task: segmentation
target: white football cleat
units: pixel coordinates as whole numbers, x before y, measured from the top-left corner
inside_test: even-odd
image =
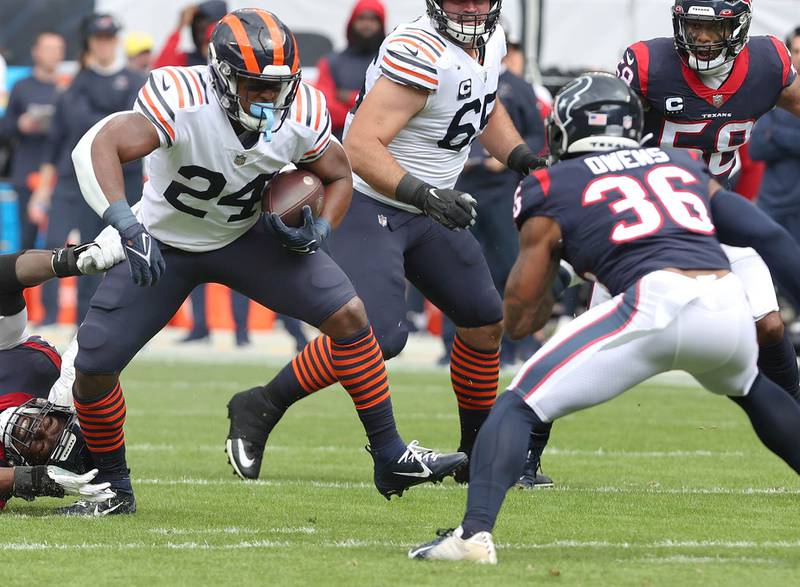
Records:
[[[476,562],[482,564],[497,564],[496,552],[491,533],[487,532],[480,532],[465,540],[461,538],[463,530],[460,526],[455,529],[437,531],[438,538],[431,542],[420,545],[409,550],[408,556],[413,559],[458,561],[463,560]]]

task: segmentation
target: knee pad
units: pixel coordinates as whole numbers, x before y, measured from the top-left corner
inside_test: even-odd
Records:
[[[24,286],[17,277],[16,270],[16,262],[19,257],[25,251],[21,251],[13,254],[0,255],[0,315],[6,316],[10,316],[20,313],[25,307],[25,301],[23,295]]]
[[[404,325],[385,333],[376,333],[376,337],[380,346],[385,361],[388,360],[400,354],[407,342],[408,336],[408,330]]]

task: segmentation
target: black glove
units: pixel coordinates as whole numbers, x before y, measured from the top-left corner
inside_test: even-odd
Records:
[[[157,243],[141,224],[137,223],[120,232],[123,248],[128,262],[132,280],[136,284],[140,286],[150,286],[155,285],[164,272],[166,265]]]
[[[532,152],[528,146],[524,144],[520,144],[512,150],[508,157],[507,164],[508,168],[523,175],[528,175],[534,170],[548,166],[548,160],[537,156]]]
[[[77,260],[81,254],[90,248],[98,246],[94,242],[90,242],[80,245],[68,245],[64,247],[53,250],[53,255],[51,261],[52,267],[57,277],[61,278],[66,277],[83,275],[78,266]]]
[[[331,231],[331,226],[325,219],[321,218],[314,219],[310,206],[305,205],[302,210],[304,223],[300,228],[287,227],[278,214],[272,213],[267,216],[267,225],[284,246],[293,252],[299,254],[312,254],[316,252],[323,240],[328,237]]]
[[[42,466],[24,467],[19,466],[14,468],[13,486],[12,495],[31,502],[35,497],[45,496],[56,497],[64,497],[65,493],[64,489],[49,476],[47,470],[47,466],[41,465]]]
[[[470,194],[456,190],[436,188],[418,179],[410,174],[406,174],[398,185],[395,196],[397,200],[415,206],[435,221],[452,230],[457,230],[475,225],[477,202]]]

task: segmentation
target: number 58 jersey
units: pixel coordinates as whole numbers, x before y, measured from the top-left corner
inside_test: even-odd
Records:
[[[494,107],[502,61],[506,51],[506,42],[503,30],[499,25],[486,45],[480,49],[477,59],[439,34],[426,16],[399,26],[385,39],[376,58],[367,69],[364,85],[346,121],[345,136],[361,102],[382,75],[396,83],[429,93],[426,104],[397,134],[386,148],[402,168],[422,180],[438,188],[453,188],[466,162],[471,143],[483,130]],[[386,197],[371,187],[365,180],[354,174],[354,189],[387,204],[418,213],[416,208]]]
[[[331,140],[331,124],[324,97],[318,90],[301,83],[294,102],[281,128],[266,142],[261,137],[248,149],[242,145],[215,93],[207,66],[161,68],[153,71],[139,93],[133,108],[151,122],[159,135],[160,146],[146,158],[147,179],[138,213],[139,219],[154,237],[165,244],[190,252],[210,251],[224,247],[248,231],[260,218],[262,191],[269,180],[289,163],[309,163],[323,155]]]
[[[518,227],[533,216],[550,217],[560,225],[563,243],[562,256],[580,274],[603,285],[614,295],[624,291],[640,278],[649,273],[667,268],[688,269],[729,269],[729,262],[715,236],[716,231],[709,212],[709,175],[705,164],[690,153],[674,149],[645,148],[592,154],[559,162],[551,168],[539,170],[524,179],[515,195],[514,216]]]

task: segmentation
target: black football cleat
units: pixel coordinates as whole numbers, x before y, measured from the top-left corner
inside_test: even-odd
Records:
[[[469,462],[467,455],[461,452],[449,453],[440,453],[424,448],[415,440],[408,445],[405,451],[397,460],[386,465],[379,469],[376,464],[374,479],[376,487],[381,494],[389,501],[392,495],[402,496],[403,492],[409,488],[426,482],[439,483],[446,477],[453,474],[455,470]],[[367,445],[366,450],[372,454]]]
[[[59,508],[55,511],[58,515],[87,517],[101,517],[113,515],[135,514],[136,510],[136,501],[133,493],[117,491],[115,496],[100,502],[93,502],[80,500],[69,506]]]
[[[245,480],[259,478],[264,450],[269,434],[283,413],[269,402],[262,399],[259,395],[262,388],[254,388],[234,395],[228,404],[228,417],[230,421],[229,432],[225,448],[229,462],[233,468],[235,474]]]
[[[471,455],[472,446],[468,448],[460,445],[457,452],[462,452],[467,455],[468,461],[454,471],[453,477],[456,483],[465,485],[469,483],[470,474],[469,459]]]
[[[541,472],[541,466],[540,459],[535,455],[533,451],[529,451],[526,460],[522,474],[514,486],[520,489],[548,488],[554,486],[554,482],[549,476],[545,475]]]

